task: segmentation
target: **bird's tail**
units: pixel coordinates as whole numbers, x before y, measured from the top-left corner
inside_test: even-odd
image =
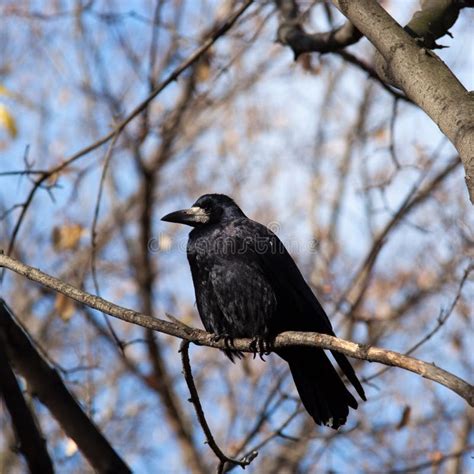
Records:
[[[335,429],[345,424],[350,408],[357,409],[358,403],[346,387],[323,350],[312,348],[289,348],[277,352],[280,356],[288,362],[298,392],[304,407],[318,425],[324,424]]]

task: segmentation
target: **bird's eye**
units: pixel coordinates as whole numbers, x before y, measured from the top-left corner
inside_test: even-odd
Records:
[[[206,200],[201,203],[200,202],[200,207],[205,210],[208,211],[209,211],[213,208],[213,204],[212,201],[208,200]]]

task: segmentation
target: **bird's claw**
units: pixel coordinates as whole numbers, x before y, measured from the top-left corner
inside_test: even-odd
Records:
[[[250,350],[253,352],[253,356],[254,360],[257,354],[263,362],[264,360],[265,362],[264,355],[269,355],[271,351],[270,343],[265,337],[259,336],[255,336],[257,337],[253,338],[249,346]]]
[[[221,333],[219,334],[213,334],[211,340],[214,342],[219,342],[224,339],[224,345],[225,349],[222,349],[228,358],[234,363],[234,357],[240,359],[243,357],[243,353],[235,349],[234,342],[234,338],[226,333]]]
[[[226,349],[230,349],[234,347],[233,341],[233,337],[226,333],[221,333],[223,334],[214,334],[212,338],[213,342],[219,342],[224,339],[224,345]]]

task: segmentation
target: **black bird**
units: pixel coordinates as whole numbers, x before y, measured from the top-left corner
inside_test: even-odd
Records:
[[[330,321],[293,260],[278,237],[263,225],[248,218],[230,197],[220,194],[207,194],[200,197],[191,208],[174,212],[162,217],[163,221],[185,224],[195,227],[189,234],[187,254],[192,274],[198,310],[205,329],[218,337],[233,338],[256,338],[268,341],[282,331],[308,331],[334,335]],[[276,350],[277,354],[288,362],[298,392],[305,408],[318,425],[323,424],[336,429],[346,422],[350,407],[357,410],[358,404],[346,387],[323,350],[309,347],[294,347]],[[342,371],[365,402],[365,393],[348,359],[342,353],[331,351]]]

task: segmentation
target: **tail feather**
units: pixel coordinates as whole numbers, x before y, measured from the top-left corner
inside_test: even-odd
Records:
[[[362,400],[366,401],[366,397],[363,388],[358,379],[352,366],[349,361],[344,354],[336,351],[331,351],[332,354],[343,372],[354,387],[359,395],[362,399]]]
[[[346,387],[323,350],[311,348],[288,348],[277,353],[288,362],[298,393],[305,408],[318,425],[324,424],[336,429],[345,424],[350,408],[357,409],[358,405],[356,400]]]

